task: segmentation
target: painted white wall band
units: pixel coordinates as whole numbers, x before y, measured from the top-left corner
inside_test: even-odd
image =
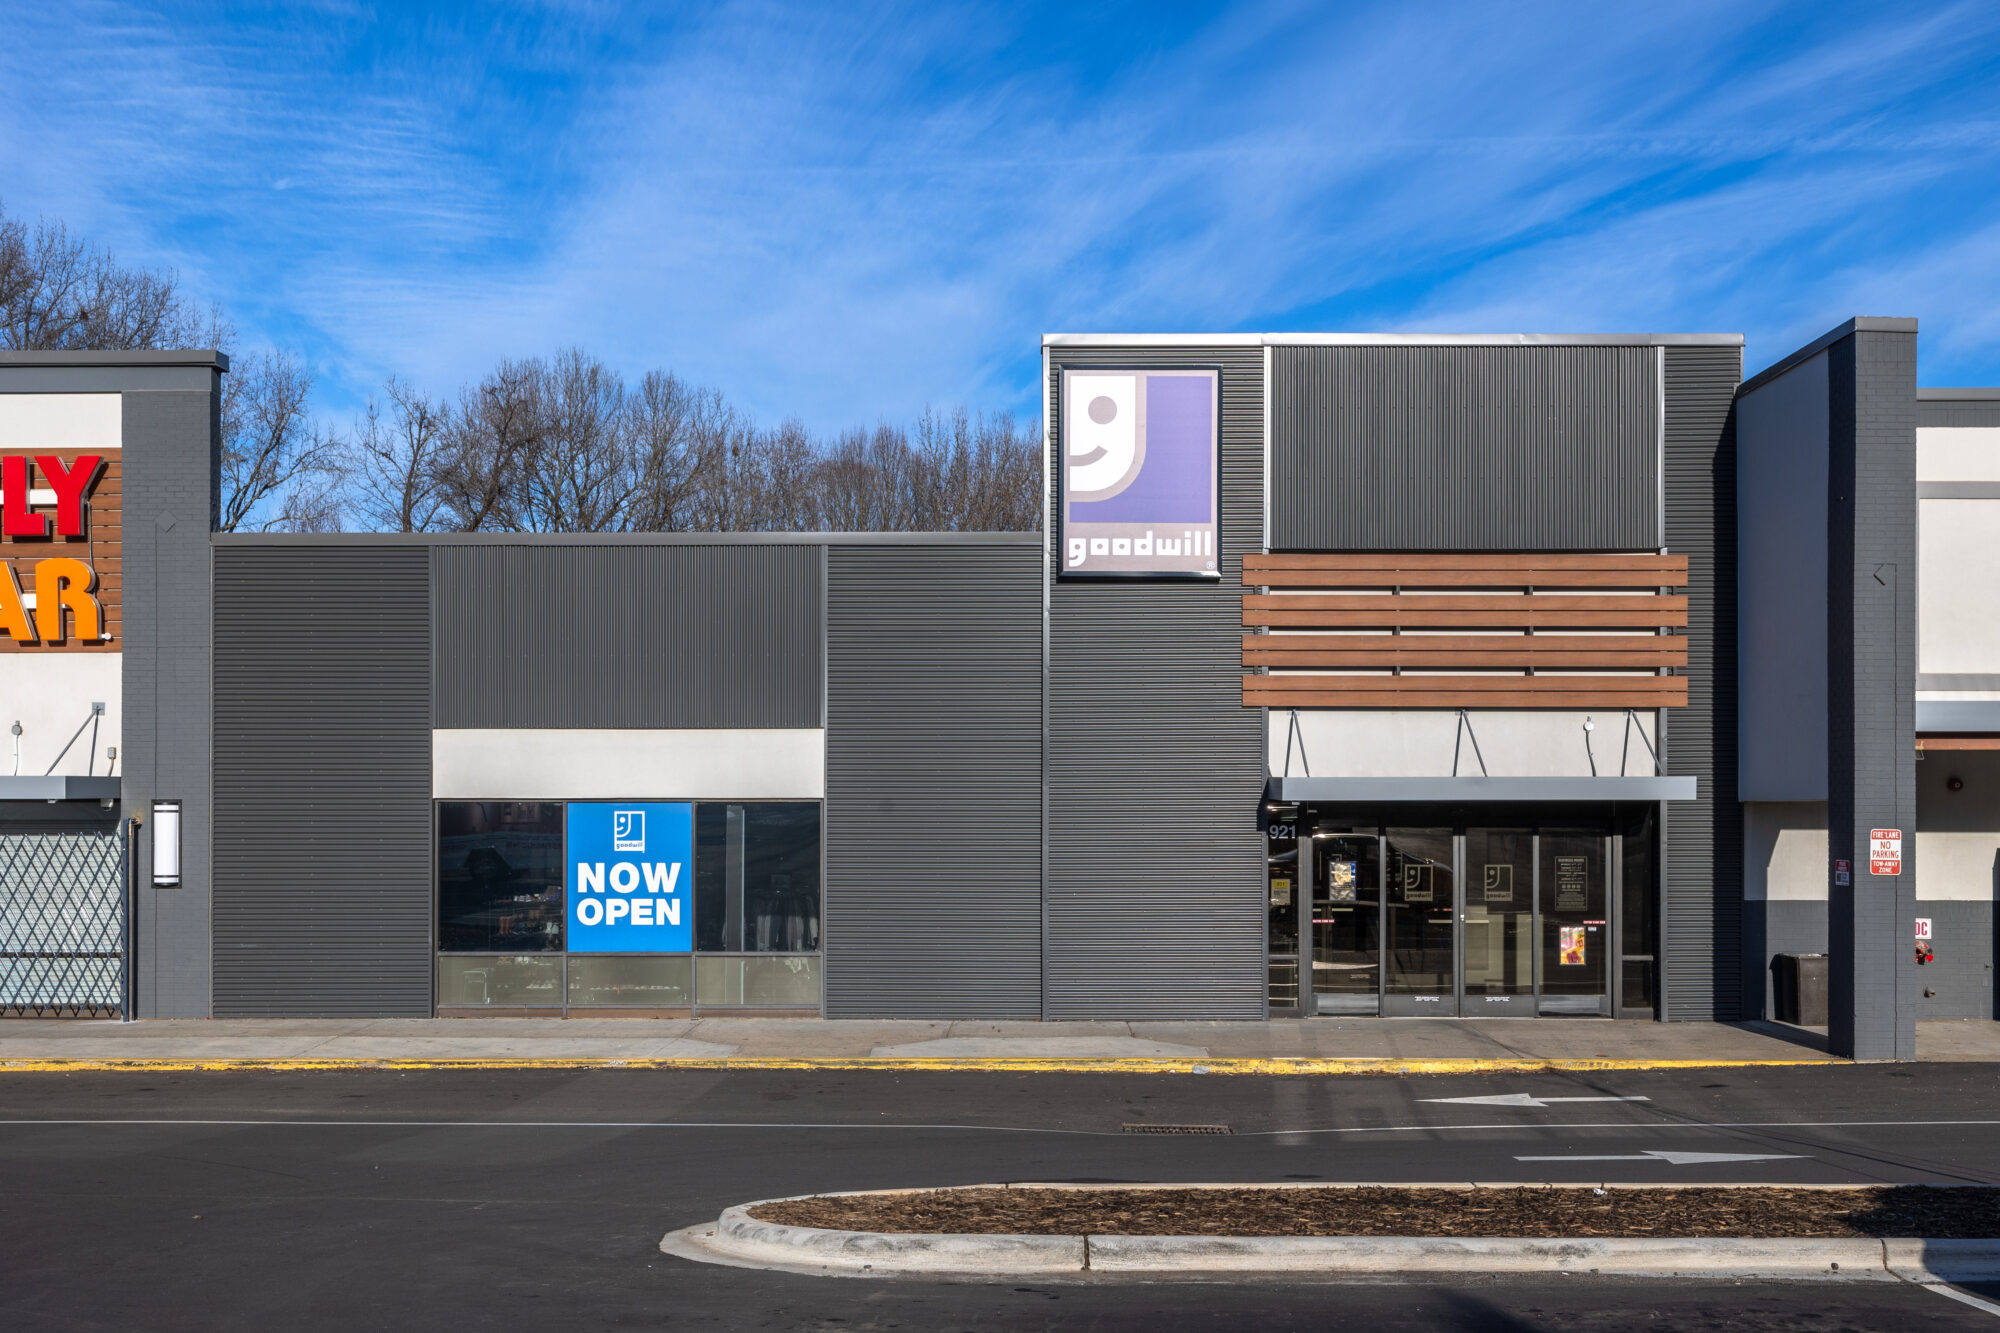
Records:
[[[440,799],[821,799],[824,795],[824,731],[815,729],[640,730],[453,729],[433,731],[433,797]]]
[[[60,394],[0,393],[0,451],[27,451],[37,449],[119,449],[122,444],[121,394]]]

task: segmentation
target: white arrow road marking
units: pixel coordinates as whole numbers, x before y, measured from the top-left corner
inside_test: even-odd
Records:
[[[1803,1155],[1783,1154],[1744,1154],[1659,1150],[1649,1150],[1640,1154],[1628,1155],[1516,1156],[1515,1160],[1527,1162],[1612,1161],[1663,1161],[1674,1165],[1707,1164],[1772,1160],[1798,1160]]]
[[[1531,1108],[1540,1108],[1559,1103],[1614,1102],[1643,1102],[1651,1100],[1644,1096],[1590,1096],[1544,1097],[1523,1093],[1495,1095],[1421,1099],[1426,1102]]]

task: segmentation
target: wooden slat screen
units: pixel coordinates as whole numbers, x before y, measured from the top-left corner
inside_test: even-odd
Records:
[[[1653,708],[1682,706],[1687,697],[1687,663],[1687,622],[1688,598],[1665,590],[1687,585],[1687,557],[1650,554],[1464,554],[1245,555],[1242,567],[1246,592],[1242,612],[1244,627],[1264,631],[1243,636],[1242,665],[1263,672],[1243,677],[1244,706],[1410,708]]]

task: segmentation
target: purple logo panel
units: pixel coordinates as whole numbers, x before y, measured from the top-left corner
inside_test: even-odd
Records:
[[[1217,370],[1146,369],[1066,369],[1061,380],[1062,503],[1061,572],[1075,576],[1162,577],[1219,577],[1216,551],[1219,394]]]

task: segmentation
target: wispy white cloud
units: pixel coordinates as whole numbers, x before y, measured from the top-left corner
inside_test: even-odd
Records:
[[[58,214],[147,262],[169,262],[235,312],[246,336],[301,345],[324,369],[329,404],[350,407],[391,371],[445,389],[506,356],[583,344],[631,371],[662,364],[721,387],[765,417],[795,414],[822,428],[911,413],[927,401],[1024,408],[1033,402],[1036,337],[1048,329],[1307,327],[1729,328],[1750,334],[1754,365],[1852,312],[1923,316],[1927,371],[2000,381],[2000,239],[1990,225],[2000,174],[1999,18],[1984,6],[1246,6],[1226,11],[963,5],[840,7],[718,3],[657,14],[587,5],[514,13],[413,14],[354,5],[200,18],[105,5],[23,19],[0,60],[0,194],[12,210]]]

